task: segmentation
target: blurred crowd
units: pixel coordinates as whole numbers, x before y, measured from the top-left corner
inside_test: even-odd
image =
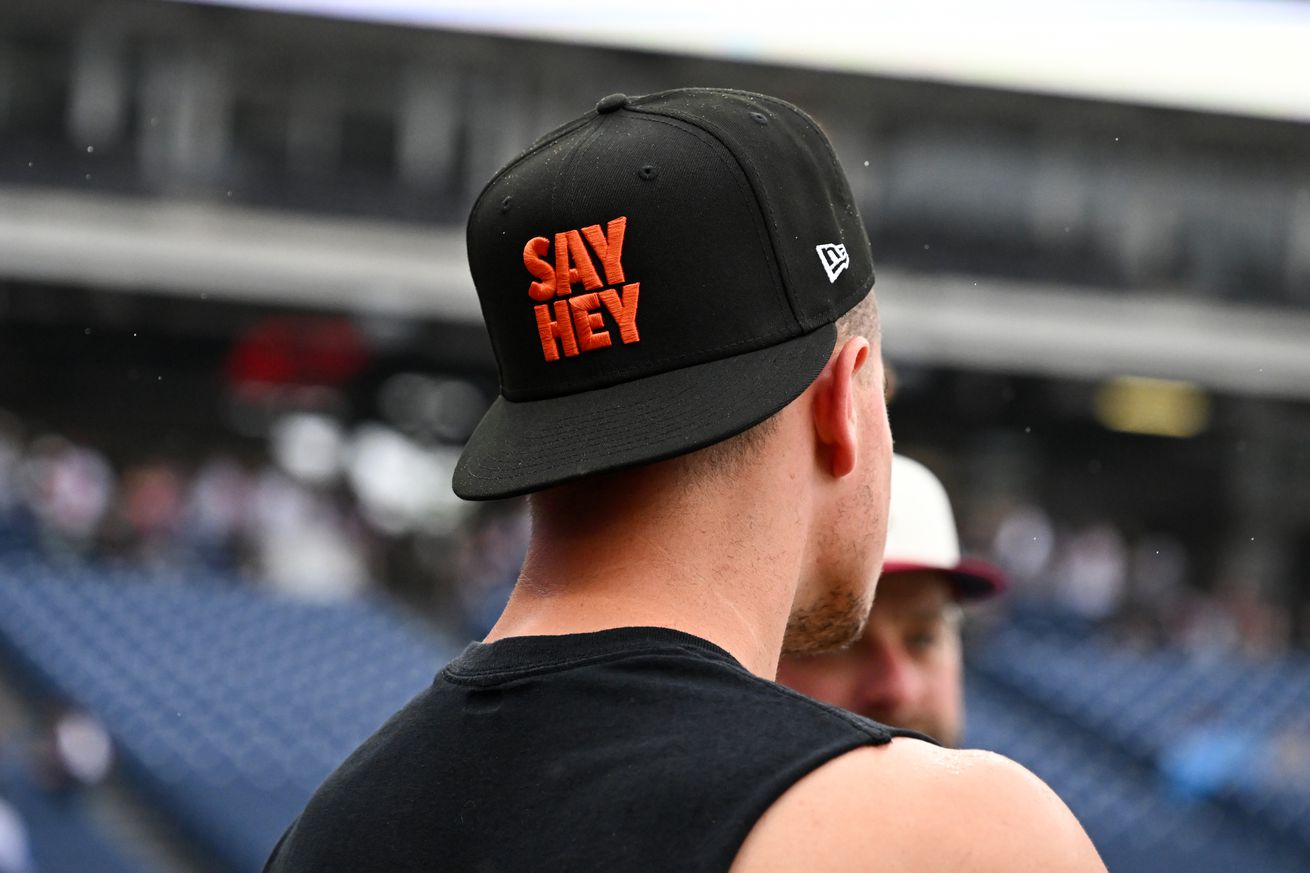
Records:
[[[325,489],[314,489],[268,463],[254,469],[225,454],[212,454],[191,469],[169,459],[148,460],[117,469],[97,447],[54,434],[41,434],[24,443],[9,430],[0,440],[0,503],[14,546],[31,545],[53,560],[91,558],[128,562],[150,568],[197,565],[249,573],[277,588],[320,598],[356,593],[370,583],[360,522],[348,503]]]
[[[165,456],[116,465],[98,446],[57,433],[32,432],[13,415],[0,413],[0,550],[28,550],[55,561],[95,560],[130,564],[162,578],[185,578],[176,570],[210,570],[288,595],[321,601],[353,596],[386,587],[456,633],[484,632],[505,598],[526,550],[527,519],[518,501],[471,506],[449,495],[450,451],[421,447],[379,423],[364,424],[350,433],[324,416],[290,416],[273,429],[265,449],[253,459],[215,450],[190,463]]]
[[[271,430],[266,449],[254,463],[215,451],[189,465],[164,457],[118,466],[94,445],[54,433],[27,434],[18,418],[0,415],[0,546],[29,545],[52,559],[122,560],[153,570],[204,566],[290,595],[327,601],[385,587],[452,632],[473,637],[485,633],[505,601],[527,548],[528,523],[521,501],[469,505],[449,495],[449,471],[455,450],[426,448],[375,422],[349,432],[326,417],[290,416]],[[1198,584],[1196,562],[1182,539],[1162,532],[1131,536],[1109,519],[1081,525],[1066,524],[1032,501],[987,508],[963,499],[959,504],[966,538],[1005,569],[1013,582],[1004,610],[1034,606],[1073,617],[1092,629],[1113,631],[1124,643],[1145,648],[1173,646],[1197,655],[1277,656],[1292,645],[1293,617],[1234,574],[1211,585]]]
[[[1011,505],[991,518],[971,518],[974,533],[981,533],[992,557],[1006,570],[1011,582],[1011,608],[1030,606],[1051,609],[1091,628],[1111,631],[1122,644],[1141,648],[1174,647],[1198,657],[1239,655],[1254,658],[1277,657],[1293,644],[1293,617],[1287,608],[1277,605],[1240,573],[1232,572],[1207,585],[1200,582],[1196,558],[1181,539],[1168,533],[1150,531],[1133,536],[1109,518],[1079,525],[1062,523],[1034,502],[1023,502]]]

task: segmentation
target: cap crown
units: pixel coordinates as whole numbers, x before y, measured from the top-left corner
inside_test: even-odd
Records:
[[[684,89],[630,99],[614,94],[585,116],[552,132],[505,168],[486,186],[467,224],[469,263],[498,362],[502,396],[511,401],[539,400],[601,388],[774,345],[830,323],[861,300],[873,282],[873,264],[865,229],[832,148],[813,120],[789,103],[762,95],[717,89]]]

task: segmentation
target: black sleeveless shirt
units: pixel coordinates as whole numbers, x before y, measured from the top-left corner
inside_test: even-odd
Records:
[[[506,638],[490,644],[474,643],[328,777],[273,851],[265,873],[521,873],[525,871],[726,871],[758,818],[791,784],[826,761],[861,746],[886,744],[894,736],[917,736],[812,700],[752,674],[721,648],[694,636],[664,628],[621,628],[585,634]]]

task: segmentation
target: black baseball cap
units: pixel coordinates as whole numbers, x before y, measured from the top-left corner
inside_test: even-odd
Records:
[[[499,369],[500,393],[471,437],[454,471],[454,492],[465,499],[490,499],[527,493],[580,477],[678,456],[732,437],[773,415],[802,393],[824,368],[836,344],[835,320],[867,296],[875,278],[868,238],[844,174],[827,138],[810,116],[783,100],[741,91],[692,87],[639,97],[605,96],[592,111],[546,135],[492,178],[472,208],[467,230],[469,263]]]

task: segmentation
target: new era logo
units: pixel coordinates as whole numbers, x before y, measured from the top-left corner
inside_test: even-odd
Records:
[[[831,284],[835,282],[836,278],[849,266],[850,260],[845,244],[822,244],[815,247]]]

